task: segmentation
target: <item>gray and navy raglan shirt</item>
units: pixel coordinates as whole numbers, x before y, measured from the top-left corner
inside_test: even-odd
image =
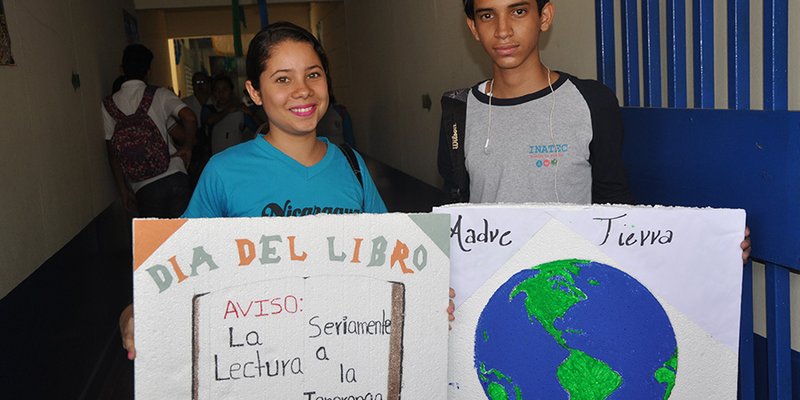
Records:
[[[466,98],[466,130],[463,142],[466,168],[469,179],[469,201],[475,203],[502,202],[555,202],[580,204],[601,203],[633,203],[622,159],[623,127],[616,97],[605,85],[593,80],[582,80],[561,72],[559,79],[545,89],[517,98],[503,99],[489,98],[485,91],[486,81],[471,88]]]

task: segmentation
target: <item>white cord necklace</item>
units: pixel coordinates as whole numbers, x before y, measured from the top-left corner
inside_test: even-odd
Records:
[[[483,150],[484,154],[488,154],[488,148],[490,139],[490,135],[492,122],[492,109],[493,87],[493,78],[487,84],[486,88],[488,96],[489,96],[488,101],[488,115],[487,136]],[[491,89],[488,87],[491,83]]]

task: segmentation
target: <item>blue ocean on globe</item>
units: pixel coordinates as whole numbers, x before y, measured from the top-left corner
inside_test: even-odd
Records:
[[[601,263],[585,260],[559,260],[520,271],[497,289],[482,312],[476,328],[474,353],[476,372],[488,399],[667,399],[674,386],[678,363],[678,351],[674,332],[668,316],[658,301],[641,283],[618,269]]]

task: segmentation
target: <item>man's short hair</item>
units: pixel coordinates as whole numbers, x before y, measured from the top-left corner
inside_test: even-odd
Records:
[[[127,79],[138,79],[143,80],[146,76],[150,68],[153,58],[153,54],[146,46],[139,44],[133,44],[128,46],[124,49],[122,61],[122,67],[124,74]]]
[[[474,0],[464,0],[464,10],[468,18],[474,20]],[[536,0],[538,10],[541,14],[542,8],[543,10],[544,5],[550,2],[550,0]]]

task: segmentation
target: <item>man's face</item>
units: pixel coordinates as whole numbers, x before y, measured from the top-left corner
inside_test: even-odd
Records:
[[[192,81],[193,89],[193,93],[198,94],[209,94],[210,91],[209,86],[209,78],[203,74],[195,74]]]
[[[475,39],[479,41],[496,66],[503,69],[512,69],[538,59],[539,55],[538,43],[541,32],[548,30],[552,21],[554,8],[551,3],[546,4],[540,15],[535,0],[474,0],[474,20],[467,18],[467,23]]]

